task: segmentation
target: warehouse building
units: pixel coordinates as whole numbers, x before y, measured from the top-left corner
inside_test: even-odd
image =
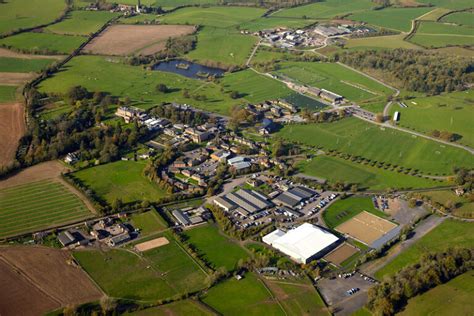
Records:
[[[275,204],[285,206],[292,208],[296,206],[300,203],[308,199],[309,199],[317,194],[315,191],[308,188],[299,186],[300,187],[295,187],[288,190],[282,193],[276,197],[273,201]]]
[[[251,190],[241,189],[237,191],[229,193],[221,197],[216,198],[213,203],[222,208],[227,212],[234,210],[238,210],[242,215],[246,216],[263,210],[272,206],[273,205],[266,196],[258,192]]]

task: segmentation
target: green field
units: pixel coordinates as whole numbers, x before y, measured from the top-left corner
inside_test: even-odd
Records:
[[[140,237],[142,237],[158,232],[167,228],[167,225],[163,218],[154,210],[134,214],[130,217],[130,221],[134,228],[138,228],[140,231]]]
[[[286,139],[312,146],[320,146],[326,149],[332,149],[357,156],[362,156],[372,161],[383,162],[418,170],[422,173],[445,174],[451,174],[454,166],[471,168],[474,163],[471,154],[465,150],[449,146],[419,137],[414,137],[407,133],[377,126],[355,118],[347,118],[331,123],[296,125],[286,126],[278,132],[278,135]]]
[[[166,15],[160,20],[166,24],[187,24],[217,27],[224,28],[247,22],[258,18],[265,13],[265,9],[245,7],[193,7],[183,8]]]
[[[450,45],[474,45],[474,30],[472,27],[455,25],[435,22],[422,22],[414,35],[410,40],[413,43],[426,47],[431,47],[435,48],[440,47],[444,47]]]
[[[167,196],[167,193],[157,185],[153,183],[142,174],[146,163],[130,161],[119,161],[85,169],[75,172],[74,176],[80,180],[90,188],[98,195],[111,204],[116,199],[121,199],[124,203],[143,200],[156,201],[163,197]]]
[[[423,16],[422,18],[421,18],[417,20],[424,21],[436,21],[446,14],[452,11],[451,9],[440,8],[436,8],[424,15]]]
[[[345,183],[357,184],[359,189],[384,190],[390,188],[426,188],[448,184],[447,183],[418,177],[383,169],[368,165],[353,162],[341,158],[329,156],[319,156],[307,161],[300,163],[298,167],[301,172],[307,175],[325,179],[332,183],[340,182]]]
[[[282,62],[279,69],[274,73],[285,76],[304,84],[326,89],[341,95],[352,101],[365,102],[380,99],[385,99],[386,95],[390,95],[392,91],[384,86],[360,74],[338,64],[317,62],[310,63],[304,62]]]
[[[224,267],[229,271],[234,270],[239,259],[245,259],[249,256],[247,252],[237,244],[235,243],[229,238],[221,234],[216,226],[212,225],[204,225],[185,231],[184,235],[188,238],[188,242],[196,247],[206,260],[216,268]]]
[[[123,24],[140,24],[153,21],[153,22],[157,20],[159,16],[152,14],[140,14],[140,15],[121,17],[118,21]]]
[[[375,208],[373,203],[370,197],[363,197],[353,196],[345,199],[339,200],[332,204],[324,211],[323,216],[324,221],[329,228],[334,228],[350,219],[363,211],[366,211],[380,217],[388,217],[385,213]]]
[[[62,0],[10,0],[0,4],[0,33],[7,33],[16,30],[34,27],[37,26],[52,22],[56,19],[60,17],[61,13],[66,9],[66,3]]]
[[[315,19],[329,19],[334,17],[341,16],[356,12],[368,10],[375,5],[369,0],[361,0],[357,1],[349,0],[327,0],[319,2],[287,9],[284,9],[271,16],[279,17],[300,18],[305,17]]]
[[[205,27],[198,31],[196,48],[186,55],[189,58],[202,63],[211,63],[218,66],[223,67],[234,65],[244,65],[252,50],[257,41],[256,37],[247,35],[243,35],[235,30],[210,27]]]
[[[312,19],[290,18],[284,18],[271,16],[269,17],[265,17],[259,18],[255,20],[244,23],[237,27],[242,30],[247,30],[251,32],[254,32],[266,29],[273,29],[283,27],[290,28],[294,29],[303,28],[310,25],[315,23],[317,21]]]
[[[420,47],[409,42],[404,40],[405,34],[397,34],[399,35],[394,35],[374,37],[359,38],[349,39],[346,43],[345,47],[352,49],[394,49],[398,48],[411,49],[420,49]]]
[[[182,300],[163,305],[129,313],[125,313],[124,315],[139,316],[160,316],[181,315],[204,316],[210,316],[215,315],[204,307],[198,302],[191,299]]]
[[[68,14],[68,15],[64,20],[59,23],[51,25],[45,29],[46,31],[59,34],[72,35],[88,35],[98,31],[104,24],[115,16],[117,16],[117,13],[113,13],[106,11],[73,11],[73,12]]]
[[[454,23],[467,26],[474,27],[474,13],[472,12],[457,12],[444,16],[441,20],[442,22],[453,23]]]
[[[24,59],[18,58],[0,57],[0,72],[21,72],[25,73],[32,72],[39,72],[51,64],[56,60],[52,59]]]
[[[440,191],[423,192],[423,196],[427,196],[434,202],[440,203],[440,204],[449,206],[450,202],[454,204],[454,209],[451,213],[456,216],[468,218],[474,218],[474,202],[469,201],[468,197],[464,196],[457,196],[454,192],[450,190]]]
[[[458,9],[471,8],[472,6],[472,0],[417,0],[417,2],[433,5],[439,7],[451,9]]]
[[[76,194],[74,194],[61,183],[47,180],[11,187],[10,188],[0,189],[0,238],[4,238],[10,236],[30,231],[45,229],[49,227],[70,222],[75,222],[93,216],[89,210]]]
[[[409,265],[419,262],[422,257],[425,253],[442,251],[447,248],[452,247],[459,247],[474,248],[474,236],[472,232],[474,228],[474,223],[457,221],[455,220],[447,219],[400,254],[381,269],[374,274],[378,279],[395,274],[403,268]]]
[[[469,271],[459,276],[424,293],[409,300],[407,305],[404,310],[398,315],[403,316],[432,315],[442,316],[461,315],[472,315],[474,312],[474,307],[472,303],[472,297],[474,297],[474,271]]]
[[[162,102],[190,103],[195,107],[228,115],[231,105],[238,104],[239,100],[233,100],[227,95],[221,93],[219,86],[213,83],[190,79],[182,76],[166,72],[152,71],[111,61],[109,58],[97,56],[77,56],[65,65],[65,70],[42,82],[40,86],[40,91],[47,92],[64,93],[70,88],[77,85],[81,85],[92,91],[105,91],[117,96],[124,97],[129,96],[135,105],[146,109]],[[191,94],[205,95],[208,100],[200,101],[188,99],[183,96],[183,89],[188,89]],[[173,91],[165,94],[155,92],[155,86],[160,83],[165,83]]]
[[[223,315],[275,315],[284,315],[286,314],[278,304],[272,297],[261,281],[253,273],[246,273],[243,279],[239,280],[232,278],[213,287],[202,297],[202,301]]]
[[[28,33],[23,33],[13,36],[5,38],[0,40],[0,45],[5,47],[24,52],[51,54],[68,54],[81,45],[86,39],[85,37],[79,36],[60,35],[56,34],[40,33],[26,32]]]
[[[18,87],[14,86],[1,86],[0,84],[0,103],[15,101],[16,97],[16,91]]]
[[[409,107],[403,108],[394,104],[390,111],[393,116],[395,111],[400,112],[399,126],[411,129],[420,132],[428,134],[436,129],[440,131],[448,131],[463,136],[456,142],[469,146],[474,147],[474,127],[471,120],[474,116],[474,109],[472,101],[474,98],[474,90],[450,93],[429,97],[421,97],[410,100],[402,101]]]
[[[410,31],[412,25],[411,21],[415,19],[432,10],[432,8],[424,7],[419,8],[387,8],[380,10],[369,10],[364,12],[356,13],[348,17],[352,20],[364,22],[381,27],[394,30],[406,32]]]

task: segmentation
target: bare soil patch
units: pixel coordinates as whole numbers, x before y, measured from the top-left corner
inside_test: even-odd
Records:
[[[0,189],[6,188],[19,185],[42,180],[57,178],[61,175],[61,172],[65,172],[69,169],[57,161],[49,161],[24,169],[17,173],[12,175],[4,180],[0,180]]]
[[[0,104],[0,166],[10,164],[15,157],[19,139],[23,136],[25,129],[24,112],[22,104],[18,103],[12,103],[10,104]]]
[[[158,238],[141,243],[136,245],[135,247],[138,251],[142,252],[156,248],[163,246],[170,243],[169,242],[168,239],[164,237],[159,237],[161,238]]]
[[[344,243],[325,256],[325,259],[337,265],[339,265],[347,259],[359,251],[359,249],[347,243]]]
[[[23,58],[21,59],[55,59],[60,60],[66,57],[67,56],[61,55],[43,55],[25,54],[17,52],[4,48],[0,48],[0,57]]]
[[[84,49],[84,51],[92,54],[113,55],[128,55],[139,52],[142,48],[148,54],[156,53],[164,48],[164,44],[168,38],[191,34],[195,32],[195,27],[186,25],[112,25],[89,43]]]
[[[15,86],[23,84],[32,79],[37,75],[33,73],[0,73],[0,85],[6,85]]]

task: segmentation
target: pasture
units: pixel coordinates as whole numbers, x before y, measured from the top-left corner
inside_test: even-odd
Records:
[[[461,9],[468,8],[472,7],[472,1],[470,0],[417,0],[417,2],[434,5],[434,6],[439,7],[450,9]]]
[[[412,42],[421,46],[434,48],[443,47],[450,45],[474,45],[474,31],[471,27],[434,22],[421,22],[414,36],[409,40]]]
[[[454,192],[450,190],[440,191],[423,192],[422,195],[429,197],[432,202],[435,202],[448,207],[453,207],[453,209],[450,213],[456,216],[468,218],[474,218],[474,202],[470,201],[469,200],[468,196],[457,196]]]
[[[153,210],[131,215],[130,220],[132,225],[140,230],[140,236],[142,237],[158,232],[167,228],[167,225],[163,218],[154,210]]]
[[[328,0],[287,9],[280,10],[276,14],[272,15],[276,17],[295,18],[324,19],[330,19],[335,17],[347,15],[347,14],[361,11],[363,12],[370,9],[374,6],[374,3],[369,0],[352,1],[350,0]]]
[[[239,25],[238,28],[242,30],[247,30],[251,32],[254,32],[266,29],[272,29],[284,27],[294,29],[303,28],[315,23],[317,21],[313,19],[289,18],[285,18],[270,16],[268,17],[262,17]]]
[[[444,16],[441,20],[441,22],[454,23],[460,25],[474,27],[474,16],[473,12],[457,12]]]
[[[459,247],[474,248],[474,235],[471,233],[474,228],[474,223],[457,221],[458,220],[447,219],[412,245],[375,273],[375,275],[378,279],[382,279],[385,276],[390,276],[396,273],[406,266],[419,262],[424,254],[431,252],[438,252],[451,247]]]
[[[12,0],[0,3],[0,34],[7,33],[16,30],[30,28],[52,22],[61,16],[62,12],[66,9],[66,3],[62,0]]]
[[[29,53],[56,54],[68,54],[85,42],[86,38],[81,36],[74,36],[54,34],[44,33],[38,33],[28,32],[1,39],[0,40],[0,45],[11,49]]]
[[[116,199],[120,199],[125,203],[144,200],[153,201],[157,201],[161,198],[167,196],[167,193],[156,184],[152,182],[142,174],[145,166],[144,162],[124,161],[118,161],[85,169],[75,172],[73,175],[109,203],[113,203]]]
[[[276,300],[272,297],[270,292],[265,287],[262,281],[257,278],[253,273],[246,273],[243,279],[239,280],[232,278],[218,284],[207,291],[201,298],[202,301],[223,315],[282,315],[287,314],[282,309]]]
[[[128,313],[125,315],[136,316],[159,316],[182,315],[205,316],[210,316],[215,315],[197,301],[190,299],[186,300],[182,300],[166,304],[159,306]]]
[[[15,101],[16,97],[16,90],[19,88],[16,86],[8,86],[0,85],[0,103],[3,103]]]
[[[215,268],[224,267],[229,271],[234,270],[238,261],[241,259],[245,259],[249,257],[249,254],[242,248],[228,237],[220,233],[217,227],[213,225],[204,225],[188,230],[183,233],[189,243],[193,245],[197,248],[199,253],[203,255],[204,259],[210,263]]]
[[[31,72],[40,72],[55,61],[54,59],[26,59],[6,57],[0,57],[0,72],[22,72],[26,73]]]
[[[398,34],[396,35],[382,36],[374,37],[358,38],[348,39],[345,45],[346,48],[355,49],[395,49],[399,48],[410,49],[420,49],[420,47],[414,44],[404,40],[405,34]]]
[[[467,315],[472,314],[473,310],[472,301],[472,297],[474,297],[474,273],[472,270],[460,275],[453,279],[409,300],[405,309],[398,315],[403,316],[430,315],[444,316],[457,315]]]
[[[113,13],[106,11],[73,11],[65,17],[63,21],[49,26],[45,30],[46,32],[50,32],[58,34],[71,35],[88,35],[96,32],[106,23],[114,17],[118,15],[117,13]]]
[[[80,198],[59,182],[46,180],[27,184],[0,189],[0,238],[21,234],[31,231],[45,229],[57,225],[81,220],[92,216],[92,214]]]
[[[407,133],[374,125],[355,118],[346,118],[336,122],[285,126],[276,134],[287,140],[311,146],[321,147],[325,150],[337,150],[351,155],[364,157],[372,161],[383,162],[416,170],[422,173],[443,174],[451,174],[454,166],[471,168],[474,163],[470,153],[462,149],[453,147],[422,138],[413,136]]]

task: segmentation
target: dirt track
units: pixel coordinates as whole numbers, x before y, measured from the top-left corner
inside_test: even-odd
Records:
[[[16,103],[12,103],[8,104],[0,104],[0,166],[10,163],[14,159],[19,140],[25,131],[24,113],[22,104]]]

